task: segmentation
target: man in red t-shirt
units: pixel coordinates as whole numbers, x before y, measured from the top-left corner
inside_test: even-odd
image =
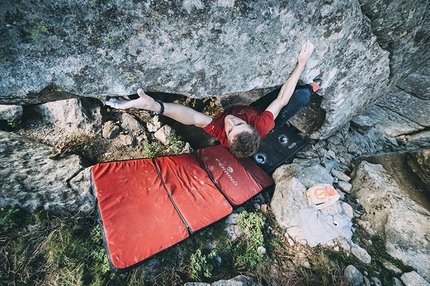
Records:
[[[260,142],[274,127],[284,124],[295,112],[309,100],[310,94],[310,88],[313,92],[318,88],[320,81],[314,82],[312,86],[296,89],[297,83],[302,72],[314,49],[314,45],[310,41],[306,41],[302,46],[298,58],[298,64],[291,75],[282,87],[267,95],[258,100],[250,106],[234,106],[227,109],[224,112],[213,118],[197,111],[189,107],[173,103],[164,103],[149,96],[141,89],[138,90],[139,98],[134,100],[114,99],[107,101],[106,105],[119,109],[139,108],[151,111],[156,115],[165,115],[185,125],[194,125],[201,128],[219,140],[222,145],[230,148],[230,150],[236,157],[248,157],[254,155],[258,150]]]

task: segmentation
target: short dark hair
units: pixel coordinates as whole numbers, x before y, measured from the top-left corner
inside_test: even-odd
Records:
[[[237,158],[241,158],[253,156],[258,151],[260,144],[260,136],[254,128],[250,127],[250,130],[244,131],[240,133],[236,134],[236,135],[229,143],[230,152]]]

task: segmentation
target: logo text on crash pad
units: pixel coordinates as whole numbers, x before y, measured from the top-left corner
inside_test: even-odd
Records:
[[[237,186],[238,184],[234,179],[232,175],[230,174],[234,171],[232,167],[230,167],[226,168],[221,162],[219,159],[216,159],[217,162],[219,167],[222,169],[225,174],[229,179],[232,183],[233,185]]]

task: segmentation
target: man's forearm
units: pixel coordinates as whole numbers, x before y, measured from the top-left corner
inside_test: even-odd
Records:
[[[299,79],[301,74],[303,71],[305,67],[305,63],[298,63],[298,64],[291,75],[282,87],[279,93],[278,98],[280,102],[281,106],[285,106],[289,101],[294,91]]]
[[[154,112],[158,112],[162,111],[162,105],[164,106],[164,110],[163,115],[167,116],[181,123],[188,125],[194,125],[198,127],[204,127],[212,122],[212,117],[206,115],[186,106],[180,104],[172,103],[160,103],[145,93],[142,89],[138,89],[139,98],[131,100],[119,99],[111,99],[105,103],[111,107],[119,109],[132,109],[130,108],[142,109]]]

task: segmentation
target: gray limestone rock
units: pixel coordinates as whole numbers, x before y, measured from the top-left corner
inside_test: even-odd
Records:
[[[154,133],[154,137],[158,139],[159,141],[165,145],[169,144],[169,136],[175,134],[175,132],[170,126],[166,125],[163,125],[158,131]]]
[[[51,124],[52,128],[55,129],[60,130],[63,135],[69,135],[79,133],[88,133],[97,132],[100,128],[102,124],[101,106],[100,102],[94,99],[84,98],[79,99],[70,99],[55,101],[37,105],[31,108],[32,115],[40,117],[44,123]]]
[[[121,127],[125,130],[132,132],[142,132],[144,131],[144,127],[143,126],[136,118],[131,115],[127,113],[122,113],[121,116]]]
[[[315,45],[316,49],[302,76],[303,82],[310,82],[316,75],[321,75],[324,81],[317,104],[301,117],[307,118],[316,113],[322,120],[317,127],[307,123],[299,128],[315,138],[328,137],[384,94],[396,81],[390,81],[390,75],[400,78],[406,76],[428,58],[426,43],[430,33],[428,27],[422,24],[425,20],[426,4],[422,2],[408,3],[408,7],[413,7],[406,18],[402,13],[403,0],[397,0],[386,6],[382,0],[363,5],[356,0],[331,2],[323,4],[310,0],[298,2],[259,1],[192,1],[164,2],[108,1],[95,5],[90,1],[50,1],[17,2],[6,0],[0,4],[1,41],[0,48],[2,79],[0,86],[0,103],[15,104],[32,104],[76,96],[131,95],[141,86],[149,91],[166,92],[201,98],[272,87],[283,84],[295,67],[297,54],[302,43],[309,38]],[[402,36],[390,37],[391,25],[399,25]],[[377,14],[372,7],[384,6]]]
[[[92,210],[93,206],[93,200],[89,191],[90,187],[89,170],[82,167],[80,163],[80,158],[76,155],[72,155],[55,160],[49,159],[50,152],[49,147],[32,141],[13,133],[0,131],[1,140],[0,141],[0,198],[0,206],[17,205],[30,211],[39,208],[43,208],[55,212],[62,212],[64,211],[73,213]]]
[[[112,139],[116,137],[119,133],[120,131],[120,127],[112,121],[108,121],[104,123],[102,129],[102,137],[108,139]]]
[[[0,105],[0,120],[18,120],[22,117],[23,111],[23,110],[22,106],[18,105]]]
[[[372,227],[378,235],[384,237],[386,249],[389,254],[401,260],[406,264],[415,268],[420,275],[427,279],[430,279],[430,270],[427,265],[430,265],[430,243],[426,236],[430,225],[430,211],[425,201],[419,201],[417,195],[412,192],[406,193],[407,189],[402,187],[395,178],[380,165],[369,163],[363,160],[354,170],[352,183],[353,187],[352,194],[356,196],[366,211],[364,218],[370,222]]]
[[[286,230],[289,236],[296,241],[305,242],[304,236],[301,230],[302,223],[300,215],[300,210],[310,208],[305,193],[307,189],[319,184],[332,184],[333,179],[328,171],[318,164],[310,162],[302,164],[294,164],[284,165],[276,169],[273,175],[276,185],[270,206],[274,214],[279,225]],[[331,211],[338,213],[341,208],[335,204],[327,208]]]
[[[368,127],[375,127],[387,136],[392,136],[394,137],[405,134],[413,133],[418,131],[424,129],[424,127],[405,117],[396,112],[381,107],[377,105],[374,105],[369,108],[365,110],[362,114],[353,119],[353,124],[363,130],[367,130],[371,128]]]
[[[377,100],[376,105],[383,108],[387,109],[400,115],[421,126],[426,127],[430,127],[430,100],[426,100],[415,97],[408,94],[404,92],[397,88],[393,88],[386,95],[381,98]]]
[[[211,283],[212,284],[201,282],[189,282],[184,284],[184,286],[256,286],[260,285],[255,278],[243,275],[240,275],[235,277],[228,280],[221,280]]]
[[[390,51],[390,70],[394,73],[390,73],[390,76],[395,83],[403,77],[395,71],[401,70],[405,70],[407,75],[416,69],[409,63],[417,60],[421,63],[425,63],[429,58],[428,48],[419,49],[418,47],[422,45],[424,46],[428,45],[430,37],[430,27],[428,24],[428,14],[429,8],[428,4],[421,1],[409,1],[405,0],[391,1],[384,1],[361,0],[360,3],[364,14],[370,19],[373,33],[376,35],[379,45],[385,50]],[[405,43],[408,43],[412,46],[417,47],[412,49]]]
[[[425,185],[428,191],[430,192],[430,149],[424,149],[426,150],[422,150],[409,154],[407,161],[408,164],[416,175],[420,178]]]
[[[405,273],[401,276],[401,280],[405,285],[410,286],[429,286],[430,284],[430,282],[426,280],[415,271],[412,271],[410,272]]]
[[[344,276],[347,281],[349,286],[361,286],[363,282],[363,275],[356,267],[352,265],[348,265],[345,269],[344,272]]]
[[[351,248],[351,253],[356,257],[362,262],[366,264],[370,264],[371,262],[371,257],[364,248],[363,248],[359,246],[356,246]]]

